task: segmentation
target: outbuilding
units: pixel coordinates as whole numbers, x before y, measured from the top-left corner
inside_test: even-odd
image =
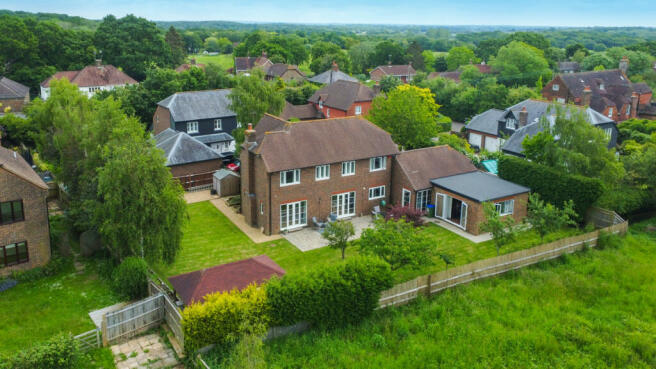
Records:
[[[237,173],[227,169],[220,169],[214,173],[213,178],[213,188],[220,197],[238,195],[240,191],[240,175]]]

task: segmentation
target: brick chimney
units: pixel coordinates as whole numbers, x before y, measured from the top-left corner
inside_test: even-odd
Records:
[[[527,125],[528,119],[528,112],[526,108],[527,107],[523,107],[519,114],[519,127],[523,127]]]
[[[631,110],[628,118],[634,118],[637,116],[637,112],[639,103],[639,96],[637,92],[633,92],[631,96]]]
[[[584,87],[581,103],[582,106],[589,106],[591,101],[592,92],[590,86],[585,85],[587,86]]]
[[[248,127],[244,132],[245,137],[245,141],[250,143],[255,142],[255,132],[256,132],[253,128],[253,127],[252,123],[248,123]]]
[[[627,56],[623,56],[619,63],[619,69],[626,75],[628,70],[629,64],[629,60]]]
[[[376,95],[380,94],[381,91],[381,87],[378,81],[377,81],[373,87],[374,94]]]
[[[338,64],[334,61],[332,61],[332,70],[336,72],[336,71],[340,71],[339,70]]]

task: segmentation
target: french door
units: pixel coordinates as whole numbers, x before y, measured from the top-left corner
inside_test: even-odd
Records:
[[[331,199],[331,213],[337,215],[338,218],[346,217],[355,215],[355,192],[340,193],[342,194],[333,195]]]
[[[437,193],[435,203],[435,217],[443,219],[466,230],[468,210],[468,204],[445,194]]]
[[[307,200],[290,203],[280,205],[280,230],[287,230],[300,227],[307,225]]]

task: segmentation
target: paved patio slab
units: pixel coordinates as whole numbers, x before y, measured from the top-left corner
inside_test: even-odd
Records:
[[[113,354],[117,369],[128,369],[137,368],[141,369],[178,368],[182,369],[184,367],[179,362],[172,349],[166,346],[161,337],[157,334],[149,334],[143,336],[137,337],[127,342],[110,347]]]
[[[282,236],[303,252],[312,250],[328,246],[328,241],[323,238],[321,234],[317,229],[311,227],[307,227],[296,231],[292,231]],[[373,220],[371,216],[363,216],[361,217],[355,217],[350,219],[350,220],[354,226],[355,235],[348,239],[350,240],[359,239],[363,230],[367,228],[373,228]]]

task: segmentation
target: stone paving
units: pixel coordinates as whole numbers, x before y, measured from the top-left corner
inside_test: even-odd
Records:
[[[150,334],[138,337],[127,342],[110,347],[113,354],[117,369],[151,369],[174,368],[183,368],[176,357],[172,348],[169,348],[158,334]]]
[[[283,237],[303,252],[312,250],[328,246],[328,241],[322,237],[322,234],[316,229],[310,226],[302,229],[283,234]],[[359,239],[364,229],[373,227],[373,220],[372,216],[368,215],[366,216],[349,218],[354,227],[355,235],[349,238],[349,240]]]

